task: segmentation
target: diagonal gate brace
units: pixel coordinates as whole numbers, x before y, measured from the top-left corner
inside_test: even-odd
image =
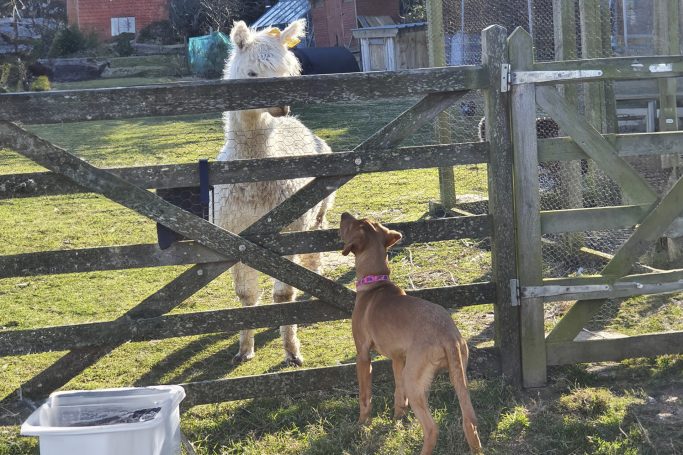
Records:
[[[319,298],[320,299],[351,314],[355,293],[341,285],[321,276],[237,235],[210,223],[163,200],[151,192],[135,186],[104,170],[94,167],[83,160],[11,123],[0,122],[0,144],[21,154],[52,171],[61,174],[87,189],[99,193],[112,200],[170,228],[186,237],[197,241],[208,248],[229,257],[239,257],[245,264]]]

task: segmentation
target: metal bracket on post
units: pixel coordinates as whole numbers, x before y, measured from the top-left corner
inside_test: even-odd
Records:
[[[501,64],[501,92],[508,92],[511,87],[511,65],[506,63]]]
[[[520,305],[521,299],[521,295],[519,283],[519,279],[510,279],[511,302],[511,306],[515,307]]]
[[[593,79],[603,76],[603,70],[563,70],[561,71],[518,71],[511,74],[511,85],[516,85],[534,83],[557,82],[570,81],[578,79]]]

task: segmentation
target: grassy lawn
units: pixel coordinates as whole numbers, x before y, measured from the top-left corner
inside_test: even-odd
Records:
[[[470,385],[486,453],[625,454],[683,452],[683,356],[666,356],[660,358],[552,369],[548,388],[521,392],[511,389],[496,377],[473,377]],[[374,419],[369,429],[356,426],[357,399],[350,384],[347,390],[200,406],[185,411],[181,426],[201,454],[321,454],[414,453],[421,446],[421,432],[415,418],[397,423],[390,421],[393,394],[389,384],[375,386]],[[114,319],[178,275],[185,267],[160,268],[6,279],[0,281],[0,329],[13,330]],[[218,334],[125,344],[69,382],[64,389],[84,389],[196,381],[282,371],[278,329],[261,329],[256,336],[257,356],[253,361],[234,367],[230,362],[238,343],[237,334]],[[156,242],[154,223],[99,196],[84,194],[0,201],[0,254]],[[222,144],[223,134],[219,115],[32,126],[31,130],[101,167],[190,162],[203,157],[214,158]],[[438,177],[435,169],[362,175],[339,190],[336,205],[327,216],[331,226],[337,226],[340,212],[346,211],[388,222],[417,220],[425,216],[429,200],[438,200]],[[489,279],[491,259],[485,244],[466,239],[401,247],[390,255],[393,277],[405,288],[462,284]],[[336,150],[350,149],[411,104],[412,99],[403,102],[296,106],[293,110]],[[647,297],[623,303],[613,320],[614,328],[626,334],[683,329],[681,300]],[[355,357],[348,320],[302,326],[299,332],[307,367],[353,362]],[[441,430],[437,453],[465,453],[456,397],[442,377],[435,383],[430,403]],[[64,354],[52,353],[0,358],[0,401],[18,387]],[[173,311],[190,312],[239,306],[228,272]],[[456,311],[453,317],[472,346],[491,346],[493,316],[490,304]],[[36,439],[19,437],[17,425],[0,426],[0,455],[38,453]],[[486,167],[457,167],[458,194],[486,194]],[[40,168],[9,151],[0,151],[0,174],[35,171]],[[333,254],[324,274],[345,284],[351,283],[351,266]],[[432,141],[432,132],[427,128],[412,139],[413,144]],[[269,279],[262,277],[264,303],[269,301]],[[0,407],[0,417],[10,419],[12,410]],[[463,132],[462,140],[474,140],[473,132]]]

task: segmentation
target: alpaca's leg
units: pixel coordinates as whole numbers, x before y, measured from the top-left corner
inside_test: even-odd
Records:
[[[260,295],[258,287],[258,272],[242,263],[238,263],[231,268],[236,293],[243,307],[244,306],[253,306],[258,304],[258,300]],[[240,340],[239,353],[233,358],[233,362],[237,363],[254,358],[254,329],[249,329],[240,331]]]
[[[297,325],[287,325],[280,327],[284,351],[284,362],[289,365],[294,365],[299,366],[303,365],[303,358],[300,352],[300,343],[297,336]],[[274,303],[279,303],[294,301],[295,293],[294,288],[278,280],[274,280],[273,298]]]

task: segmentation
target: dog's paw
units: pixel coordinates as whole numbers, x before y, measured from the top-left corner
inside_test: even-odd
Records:
[[[248,361],[254,358],[254,353],[243,354],[239,353],[233,357],[232,362],[235,365]]]
[[[289,353],[287,353],[285,358],[283,362],[285,366],[294,366],[299,367],[303,366],[303,359],[300,355],[296,355]]]

